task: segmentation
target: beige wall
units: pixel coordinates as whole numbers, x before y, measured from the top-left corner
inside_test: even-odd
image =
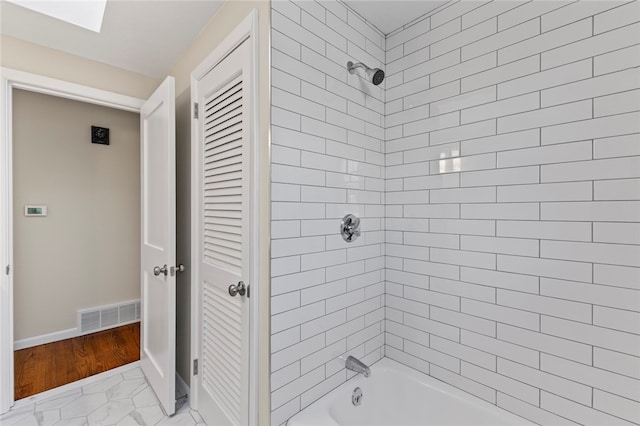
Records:
[[[260,407],[260,425],[269,425],[269,316],[270,308],[269,267],[270,211],[269,137],[270,109],[269,54],[270,8],[269,1],[247,1],[231,0],[224,4],[212,20],[203,30],[170,72],[176,79],[177,151],[178,225],[178,262],[190,263],[189,243],[190,225],[190,213],[188,196],[190,173],[189,165],[191,137],[190,132],[190,74],[253,9],[257,9],[259,13],[259,122],[259,135],[260,145],[259,160],[262,173],[261,178],[259,215],[262,229],[261,235],[260,252],[261,276],[260,283],[251,283],[260,286]],[[178,347],[177,358],[179,375],[189,384],[190,342],[190,309],[186,309],[190,293],[190,279],[188,273],[179,278],[178,289],[179,310],[177,319],[178,335]],[[184,193],[180,195],[180,188]]]
[[[16,340],[32,337],[75,327],[77,310],[130,300],[139,298],[140,181],[139,118],[137,114],[21,90],[14,90],[13,145],[14,191],[14,327]],[[90,143],[90,125],[109,127],[111,143],[108,147]],[[24,217],[24,204],[45,204],[49,208],[48,217]]]
[[[17,39],[4,35],[0,35],[0,66],[19,70],[114,92],[146,100],[159,84],[160,80],[94,61]]]

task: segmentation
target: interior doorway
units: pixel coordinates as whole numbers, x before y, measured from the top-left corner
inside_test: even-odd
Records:
[[[26,90],[13,89],[12,98],[13,173],[14,323],[14,387],[16,400],[138,360],[140,355],[140,283],[140,114]]]
[[[56,96],[61,98],[79,101],[89,104],[106,106],[139,114],[145,100],[103,90],[7,68],[0,68],[0,129],[0,163],[4,171],[0,175],[0,262],[4,273],[0,275],[0,413],[6,413],[15,404],[14,395],[14,281],[13,266],[14,258],[13,223],[14,217],[13,202],[12,141],[13,105],[12,96],[15,89],[19,89]]]

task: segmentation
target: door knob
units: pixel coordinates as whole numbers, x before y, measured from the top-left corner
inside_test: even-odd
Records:
[[[155,276],[159,276],[162,272],[166,277],[168,273],[168,269],[166,264],[162,267],[156,266],[153,268],[153,272]]]
[[[179,265],[170,268],[170,272],[171,276],[174,276],[177,272],[181,272],[180,273],[185,271],[185,267],[183,264],[179,264]]]
[[[246,293],[246,287],[244,282],[243,281],[239,281],[237,285],[233,285],[233,284],[229,286],[228,291],[231,296],[235,296],[240,293],[240,296],[244,296]]]

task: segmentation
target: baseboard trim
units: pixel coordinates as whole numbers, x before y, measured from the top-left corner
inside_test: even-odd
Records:
[[[18,350],[53,342],[66,339],[75,337],[80,335],[78,328],[73,328],[69,329],[46,334],[23,339],[14,341],[14,350]]]

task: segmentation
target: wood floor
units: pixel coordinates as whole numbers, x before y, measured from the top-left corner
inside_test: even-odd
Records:
[[[78,337],[15,351],[14,357],[15,363],[15,400],[20,399],[72,382],[139,360],[140,356],[140,330],[139,323],[135,323],[116,328]]]

